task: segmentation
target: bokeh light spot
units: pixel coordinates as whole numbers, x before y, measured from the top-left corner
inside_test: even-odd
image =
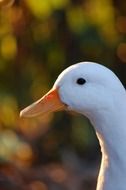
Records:
[[[50,14],[52,10],[52,7],[49,1],[49,0],[44,1],[42,0],[37,0],[37,3],[36,0],[26,0],[28,6],[33,14],[38,18],[48,17]]]
[[[51,0],[51,2],[54,8],[56,9],[60,9],[68,5],[69,1],[70,0]]]
[[[126,43],[120,43],[120,44],[117,49],[117,55],[121,61],[126,63]]]
[[[32,150],[30,146],[29,145],[25,143],[21,143],[18,148],[17,152],[17,156],[18,156],[20,160],[26,161],[31,159],[33,154],[32,155]]]
[[[117,19],[117,23],[116,21],[118,31],[122,33],[126,33],[126,17],[122,16],[119,16]]]
[[[8,160],[12,158],[12,156],[16,150],[16,148],[18,144],[18,142],[19,142],[17,137],[15,133],[13,131],[9,130],[5,130],[5,131],[1,133],[0,138],[0,157],[3,158],[8,159]]]
[[[60,183],[64,182],[68,176],[67,175],[67,174],[64,169],[64,168],[55,165],[53,166],[52,167],[49,173],[50,176],[55,182]]]
[[[48,190],[48,188],[46,184],[42,182],[38,181],[34,181],[30,184],[31,190]]]
[[[5,126],[16,127],[17,113],[18,112],[17,103],[16,99],[12,96],[4,96],[4,98],[0,98],[1,102],[0,104],[1,108],[0,120]]]
[[[3,57],[4,58],[8,60],[12,59],[16,56],[17,50],[17,42],[15,37],[11,35],[9,35],[5,36],[2,40],[1,45],[1,53]]]
[[[71,8],[71,9],[67,11],[67,20],[70,27],[73,31],[78,33],[78,32],[82,31],[82,30],[85,25],[85,17],[83,9],[80,7],[74,7],[76,8]]]

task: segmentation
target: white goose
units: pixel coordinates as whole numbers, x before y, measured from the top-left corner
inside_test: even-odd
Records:
[[[117,77],[112,71],[105,67],[96,63],[88,62],[82,62],[69,67],[60,74],[53,87],[46,95],[36,102],[22,111],[20,115],[26,117],[30,117],[35,116],[39,114],[45,114],[49,112],[60,110],[73,110],[87,116],[94,127],[101,147],[102,154],[102,158],[101,165],[97,186],[97,190],[126,190],[126,92],[123,86],[120,81]]]

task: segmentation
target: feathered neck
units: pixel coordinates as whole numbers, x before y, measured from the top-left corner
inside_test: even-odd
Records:
[[[121,101],[116,103],[115,107],[109,108],[109,110],[105,110],[100,112],[99,114],[97,113],[94,117],[90,118],[91,122],[95,128],[98,139],[101,147],[102,157],[101,165],[100,169],[99,178],[98,176],[97,190],[125,190],[126,170],[126,105],[125,101],[121,99]],[[125,99],[126,101],[126,96]]]

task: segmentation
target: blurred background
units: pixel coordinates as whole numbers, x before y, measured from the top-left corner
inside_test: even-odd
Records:
[[[47,92],[51,88],[59,73],[67,67],[81,61],[92,61],[100,63],[110,68],[115,72],[125,86],[126,80],[126,0],[28,0],[0,0],[0,189],[3,190],[87,190],[95,190],[97,176],[101,157],[100,148],[93,129],[88,120],[79,115],[64,112],[47,115],[46,117],[40,117],[33,119],[23,119],[19,118],[19,114],[20,110],[39,98]]]

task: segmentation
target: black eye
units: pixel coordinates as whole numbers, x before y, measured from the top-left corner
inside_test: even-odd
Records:
[[[77,84],[82,85],[86,83],[86,80],[83,78],[78,78],[76,82]]]

